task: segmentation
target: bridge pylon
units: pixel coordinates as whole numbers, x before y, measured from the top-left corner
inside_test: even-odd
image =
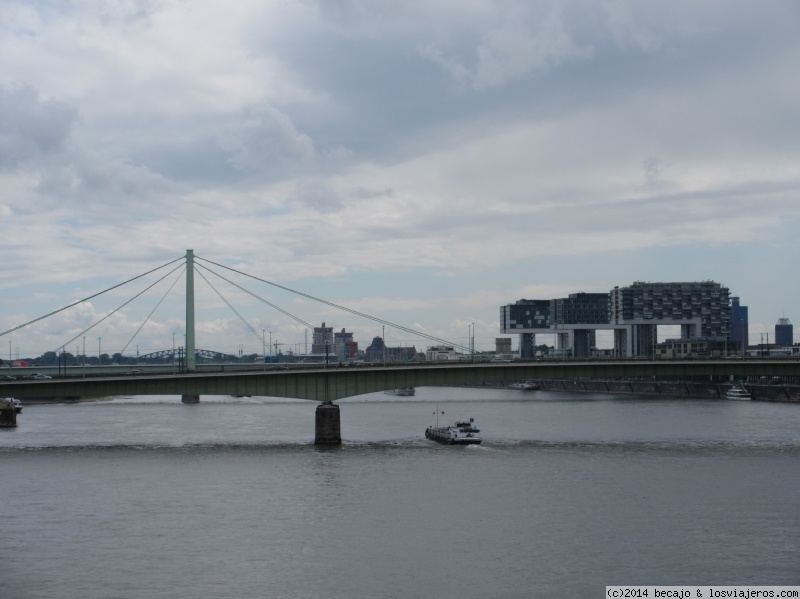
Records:
[[[186,346],[185,350],[186,368],[187,372],[194,372],[196,366],[195,351],[195,317],[194,294],[194,258],[192,249],[187,249],[186,254],[186,307],[185,320]]]

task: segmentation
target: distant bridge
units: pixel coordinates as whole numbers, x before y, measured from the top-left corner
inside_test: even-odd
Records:
[[[723,360],[655,361],[564,361],[516,362],[500,364],[441,363],[395,366],[319,367],[291,370],[231,371],[153,374],[131,374],[92,378],[69,378],[40,381],[21,381],[0,383],[0,395],[23,398],[32,397],[73,398],[130,395],[172,395],[191,396],[214,395],[239,395],[296,398],[326,403],[363,394],[402,387],[479,385],[507,381],[574,378],[593,379],[632,378],[724,381],[731,377],[739,379],[778,376],[800,381],[800,360]]]
[[[195,355],[197,360],[212,362],[227,362],[238,361],[239,357],[230,354],[226,354],[210,350],[200,349],[195,349]],[[181,348],[177,348],[158,351],[138,356],[138,360],[171,360],[185,356],[185,351]]]

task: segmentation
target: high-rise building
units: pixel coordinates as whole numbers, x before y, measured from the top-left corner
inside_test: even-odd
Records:
[[[535,332],[545,333],[550,331],[551,300],[534,300],[522,299],[512,304],[501,306],[500,311],[500,329],[502,333],[511,334],[515,333],[519,334],[519,353],[521,359],[533,359],[535,351]]]
[[[747,349],[749,342],[749,337],[748,330],[749,326],[748,317],[748,307],[740,305],[740,301],[739,297],[735,296],[731,298],[730,316],[731,328],[731,341],[741,350]]]
[[[658,325],[681,325],[681,339],[702,338],[725,341],[730,337],[730,298],[728,288],[712,281],[697,282],[681,282],[655,283],[637,282],[625,287],[615,287],[610,293],[610,319],[612,325],[626,325],[622,328],[615,328],[615,347],[624,356],[651,356],[655,350]]]
[[[357,344],[353,339],[353,332],[346,332],[344,328],[340,332],[334,333],[334,351],[338,360],[343,361],[351,360],[357,357]]]
[[[793,327],[788,318],[780,318],[778,322],[775,326],[775,345],[779,347],[791,347],[793,344]]]
[[[321,327],[315,327],[313,331],[312,350],[312,354],[319,354],[323,355],[327,353],[332,354],[334,350],[334,346],[333,327],[326,327],[324,321]]]

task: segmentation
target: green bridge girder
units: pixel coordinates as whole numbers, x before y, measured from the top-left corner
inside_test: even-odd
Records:
[[[0,396],[23,398],[43,397],[68,398],[104,397],[127,395],[239,395],[296,398],[322,402],[402,387],[479,385],[483,383],[524,380],[578,378],[606,379],[617,378],[645,378],[697,380],[723,380],[729,377],[741,378],[766,376],[800,377],[800,360],[727,360],[700,361],[565,361],[515,362],[503,364],[443,364],[395,366],[333,367],[317,369],[219,372],[153,375],[142,374],[99,378],[69,378],[44,381],[23,381],[0,383]]]

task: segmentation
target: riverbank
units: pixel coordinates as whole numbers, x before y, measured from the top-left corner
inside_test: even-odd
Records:
[[[704,399],[724,399],[728,390],[732,387],[733,383],[725,383],[670,381],[595,380],[573,379],[544,379],[535,381],[541,390],[558,392],[559,391],[661,396],[666,397],[680,397]],[[800,403],[800,385],[768,384],[760,384],[748,383],[747,386],[751,393],[752,400],[759,401]],[[485,383],[482,387],[506,387],[505,383]],[[531,391],[520,391],[525,394]]]

